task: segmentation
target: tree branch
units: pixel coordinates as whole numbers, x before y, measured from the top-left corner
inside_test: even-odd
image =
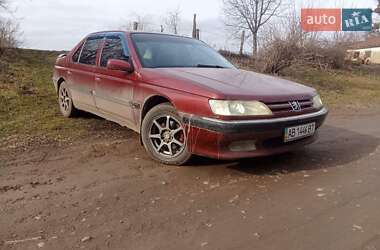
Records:
[[[241,31],[243,29],[249,30],[251,34],[250,35],[253,39],[253,54],[257,53],[257,48],[258,42],[256,38],[258,38],[258,34],[261,28],[266,24],[274,17],[278,14],[280,6],[282,5],[282,0],[223,0],[225,17],[229,20],[226,25],[234,28]]]

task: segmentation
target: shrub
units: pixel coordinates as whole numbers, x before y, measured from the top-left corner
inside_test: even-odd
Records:
[[[11,21],[10,20],[4,21],[0,19],[0,56],[3,54],[6,48],[12,48],[17,46],[18,44],[17,36],[18,32],[18,25],[16,25]]]

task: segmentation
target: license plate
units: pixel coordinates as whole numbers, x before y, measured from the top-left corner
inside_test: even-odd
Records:
[[[286,142],[288,142],[311,136],[315,134],[315,131],[316,123],[311,123],[307,124],[291,127],[285,129],[285,133],[284,140]]]

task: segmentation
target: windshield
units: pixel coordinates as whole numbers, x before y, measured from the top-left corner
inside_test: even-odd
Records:
[[[143,67],[148,68],[179,67],[194,67],[217,68],[233,68],[235,67],[216,51],[200,41],[187,38],[168,35],[152,34],[146,34],[142,33],[140,34],[132,34],[131,36],[138,55]]]

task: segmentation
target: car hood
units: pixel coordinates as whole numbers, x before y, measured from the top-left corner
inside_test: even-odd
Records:
[[[148,69],[153,73],[150,80],[168,87],[212,98],[221,99],[236,99],[247,100],[252,99],[270,102],[310,99],[317,93],[314,89],[291,81],[271,76],[243,70],[233,69],[195,68],[161,68],[159,69]]]

